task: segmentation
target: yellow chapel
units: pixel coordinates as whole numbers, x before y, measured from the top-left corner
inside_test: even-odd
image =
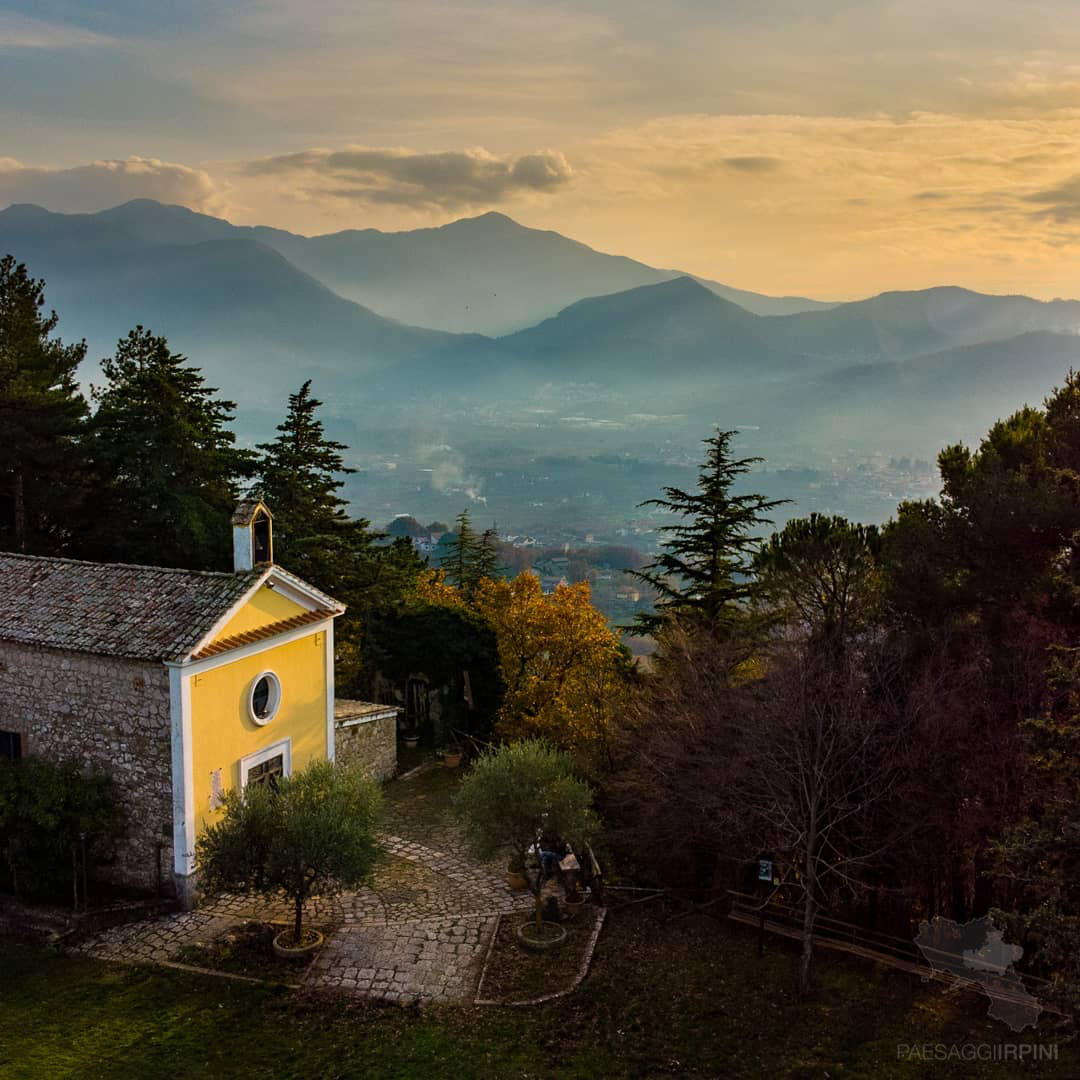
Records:
[[[217,573],[0,553],[0,752],[80,761],[109,772],[119,791],[128,822],[110,874],[117,883],[193,902],[196,894],[195,838],[217,810],[225,790],[285,777],[315,759],[335,758],[335,726],[355,738],[361,724],[383,725],[384,736],[377,742],[393,745],[396,709],[334,702],[334,620],[345,610],[341,604],[273,562],[272,512],[260,501],[242,502],[233,517],[234,572]],[[386,775],[386,762],[372,762],[372,771]]]

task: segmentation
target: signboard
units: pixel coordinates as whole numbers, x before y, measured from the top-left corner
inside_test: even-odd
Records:
[[[773,865],[771,860],[759,860],[758,881],[769,882],[773,881]]]

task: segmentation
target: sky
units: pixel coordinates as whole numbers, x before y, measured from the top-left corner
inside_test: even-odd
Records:
[[[762,292],[844,300],[889,289],[958,284],[985,291],[1080,297],[1080,9],[1073,0],[800,0],[614,0],[590,3],[393,0],[193,0],[0,0],[0,204],[31,201],[59,211],[94,211],[140,196],[180,204],[242,224],[267,224],[308,234],[351,228],[411,229],[497,209],[530,226],[556,230],[595,247]]]

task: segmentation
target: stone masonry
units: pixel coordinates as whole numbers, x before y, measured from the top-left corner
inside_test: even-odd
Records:
[[[335,702],[335,758],[341,764],[359,763],[376,780],[385,781],[394,777],[397,767],[397,717],[399,710],[394,706],[380,705],[338,698]]]
[[[57,761],[72,760],[101,769],[112,777],[128,826],[118,845],[115,864],[109,868],[109,878],[119,884],[149,891],[157,890],[159,865],[163,889],[172,889],[172,798],[169,687],[168,672],[160,662],[133,660],[0,641],[0,729],[21,733],[25,752]]]

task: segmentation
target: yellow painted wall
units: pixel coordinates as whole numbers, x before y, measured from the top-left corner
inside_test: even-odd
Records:
[[[240,611],[236,613],[215,637],[215,641],[238,634],[248,632],[294,616],[306,613],[307,609],[264,584],[250,599]]]
[[[311,761],[327,757],[327,725],[325,633],[321,631],[219,666],[191,677],[192,756],[196,837],[209,817],[216,817],[221,811],[210,811],[213,772],[220,769],[223,789],[234,789],[240,784],[239,759],[290,736],[292,772],[297,772]],[[281,682],[281,704],[273,720],[261,727],[249,717],[248,698],[253,680],[269,669]]]

